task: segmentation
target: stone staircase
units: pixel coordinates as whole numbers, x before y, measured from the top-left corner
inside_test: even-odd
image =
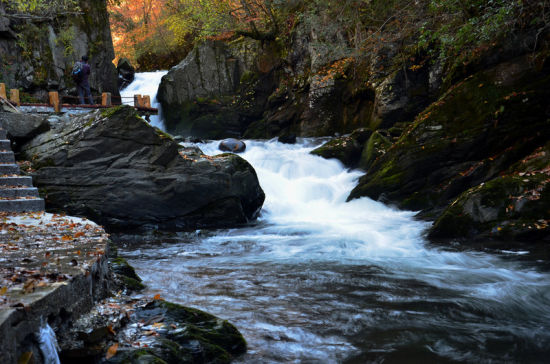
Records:
[[[0,212],[27,212],[44,211],[45,205],[44,200],[39,197],[38,190],[32,186],[32,177],[19,175],[20,171],[19,166],[16,164],[14,154],[11,148],[10,142],[7,138],[7,134],[6,130],[0,128]]]

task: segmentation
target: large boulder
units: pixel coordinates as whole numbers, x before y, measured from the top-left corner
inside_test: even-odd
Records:
[[[22,155],[32,160],[34,180],[46,199],[47,209],[64,211],[76,215],[84,215],[112,229],[146,228],[151,227],[162,229],[193,229],[201,227],[227,227],[245,223],[255,217],[265,200],[254,169],[246,161],[234,154],[224,154],[214,157],[206,156],[197,148],[178,151],[179,146],[170,136],[152,127],[137,115],[132,107],[122,106],[101,112],[99,111],[73,118],[67,123],[58,123],[48,132],[38,136],[22,148]]]
[[[168,131],[184,135],[193,135],[201,137],[208,137],[219,128],[236,129],[235,134],[239,134],[240,127],[237,116],[224,113],[218,116],[220,120],[200,119],[200,115],[195,115],[194,111],[200,103],[210,99],[211,108],[216,111],[221,103],[220,98],[234,94],[238,87],[243,70],[243,66],[239,59],[232,55],[229,49],[223,42],[207,41],[193,49],[183,61],[173,68],[162,78],[157,97],[162,107]]]

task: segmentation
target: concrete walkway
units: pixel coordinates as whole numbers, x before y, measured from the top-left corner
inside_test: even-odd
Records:
[[[57,331],[64,330],[81,315],[93,307],[95,301],[105,296],[109,290],[109,271],[106,255],[108,247],[108,236],[101,227],[88,220],[39,212],[35,213],[0,213],[0,363],[17,363],[21,359],[31,356],[36,364],[43,362],[36,335],[46,322]]]

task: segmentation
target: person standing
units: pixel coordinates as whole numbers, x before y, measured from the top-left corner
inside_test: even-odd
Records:
[[[85,97],[89,102],[89,104],[95,104],[91,92],[89,82],[89,77],[91,70],[90,66],[88,63],[88,55],[83,55],[81,61],[76,64],[73,72],[73,76],[77,85],[78,92],[80,104],[85,104]]]

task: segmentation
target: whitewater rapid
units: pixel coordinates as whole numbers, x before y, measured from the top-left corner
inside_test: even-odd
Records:
[[[168,71],[156,71],[154,72],[148,72],[136,73],[134,81],[120,92],[123,104],[133,105],[134,103],[133,97],[137,94],[144,96],[145,95],[149,95],[151,99],[151,107],[159,109],[159,115],[154,115],[150,116],[151,124],[152,125],[159,128],[164,131],[165,129],[164,123],[162,120],[162,113],[161,106],[157,99],[158,87],[163,76],[167,74]]]
[[[199,231],[190,235],[182,235],[179,243],[152,242],[148,245],[122,250],[122,254],[131,260],[148,286],[147,296],[160,292],[163,297],[206,310],[231,321],[243,332],[249,344],[249,353],[239,360],[249,363],[312,362],[333,363],[346,361],[356,363],[384,360],[400,362],[406,359],[414,360],[474,362],[506,360],[520,363],[522,358],[536,359],[550,352],[550,281],[549,274],[497,256],[478,252],[461,252],[430,247],[422,236],[428,224],[414,219],[414,212],[401,211],[367,198],[345,202],[362,171],[349,171],[337,160],[326,160],[308,153],[320,142],[305,139],[292,146],[274,141],[247,141],[247,150],[242,156],[254,166],[267,198],[258,221],[244,228],[213,231]],[[206,154],[218,154],[217,141],[198,145]]]

